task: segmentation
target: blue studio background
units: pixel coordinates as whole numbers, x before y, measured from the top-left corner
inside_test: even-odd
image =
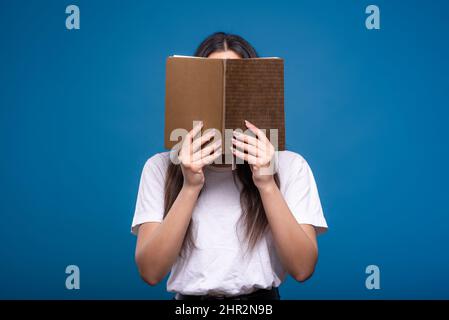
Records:
[[[303,154],[313,169],[330,230],[320,238],[320,260],[314,277],[302,285],[289,278],[280,289],[283,299],[332,299],[449,298],[449,213],[448,192],[449,82],[448,1],[275,1],[165,1],[48,1],[0,0],[0,7],[0,200],[0,298],[74,299],[107,298],[127,299],[170,298],[164,283],[155,287],[146,286],[139,277],[133,260],[135,238],[129,233],[141,170],[147,158],[163,149],[165,58],[172,54],[190,55],[205,36],[219,30],[241,34],[253,44],[262,56],[279,56],[285,58],[287,148]],[[65,289],[65,266],[77,264],[81,271],[81,290]],[[81,30],[65,29],[65,8],[70,4],[78,5],[81,12]],[[370,4],[378,5],[381,12],[381,30],[367,30],[365,8]],[[381,275],[381,290],[367,290],[365,268],[371,264],[379,265]]]

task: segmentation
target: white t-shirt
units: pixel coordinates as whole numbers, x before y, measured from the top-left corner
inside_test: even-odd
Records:
[[[167,284],[167,291],[191,295],[213,294],[230,296],[249,293],[260,288],[268,289],[279,286],[286,275],[275,249],[272,236],[269,230],[252,251],[248,251],[245,245],[243,229],[238,221],[241,215],[240,197],[237,187],[234,182],[231,168],[220,168],[208,166],[204,169],[205,183],[192,215],[192,230],[195,247],[187,254],[178,257],[172,268]],[[281,191],[293,215],[300,224],[309,224],[315,226],[318,234],[326,230],[327,226],[322,209],[316,184],[310,167],[300,155],[289,151],[280,151],[278,159],[278,170]],[[169,163],[169,152],[155,154],[146,163],[142,173],[131,232],[137,234],[139,225],[146,222],[159,222],[163,221],[164,203],[164,184],[167,167]]]

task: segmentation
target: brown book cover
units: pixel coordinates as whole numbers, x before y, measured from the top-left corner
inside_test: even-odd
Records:
[[[167,59],[166,70],[165,130],[165,148],[170,149],[179,142],[175,137],[170,137],[173,130],[181,128],[190,131],[194,121],[203,121],[203,131],[212,128],[220,130],[224,142],[225,138],[225,129],[236,129],[247,130],[243,120],[248,120],[260,129],[266,129],[266,135],[270,139],[270,129],[277,129],[277,150],[285,150],[284,86],[284,60],[279,58],[223,59],[215,59],[192,57],[173,56]]]

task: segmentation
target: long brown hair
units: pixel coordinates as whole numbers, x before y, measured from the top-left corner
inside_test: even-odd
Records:
[[[248,163],[237,164],[237,168],[233,172],[234,181],[237,186],[237,180],[241,183],[240,198],[240,203],[242,210],[242,214],[240,220],[244,227],[248,248],[252,250],[265,232],[268,226],[268,222],[259,192],[252,179],[252,172]],[[206,38],[200,45],[195,52],[195,56],[202,57],[207,57],[214,52],[221,51],[231,50],[238,54],[241,58],[258,58],[256,50],[245,40],[240,36],[218,32]],[[180,165],[175,165],[170,161],[167,171],[165,185],[165,193],[164,216],[166,216],[177,197],[183,185],[183,176]],[[183,248],[195,246],[192,235],[192,224],[190,221],[184,241]],[[279,188],[280,182],[277,172],[274,176],[275,182]]]

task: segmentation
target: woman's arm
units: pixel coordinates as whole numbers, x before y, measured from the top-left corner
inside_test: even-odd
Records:
[[[202,122],[186,135],[179,156],[180,164],[183,175],[183,186],[172,206],[162,222],[142,224],[139,228],[138,237],[136,247],[135,258],[140,274],[145,281],[151,285],[155,285],[159,282],[167,275],[178,256],[182,247],[191,216],[199,194],[204,184],[204,178],[203,167],[208,164],[212,163],[217,157],[221,156],[221,140],[209,144],[203,148],[203,145],[207,143],[215,134],[214,130],[202,136],[197,137],[202,127]]]
[[[318,256],[318,249],[315,229],[312,225],[299,224],[291,212],[284,198],[274,181],[259,189],[265,211],[273,237],[277,251],[281,261],[286,270],[298,281],[305,281],[313,274]]]
[[[160,223],[148,223],[142,224],[139,228],[135,258],[140,274],[145,281],[151,285],[155,285],[161,281],[170,270],[178,255],[182,247],[183,242],[200,189],[184,186],[172,206],[164,220]]]
[[[278,254],[282,264],[289,274],[299,281],[305,281],[313,274],[318,256],[318,249],[315,230],[313,226],[298,223],[289,208],[273,177],[274,171],[269,169],[274,153],[274,148],[263,132],[252,124],[246,121],[246,126],[258,137],[254,137],[236,132],[234,135],[233,144],[236,148],[232,149],[233,153],[238,157],[248,162],[253,173],[253,180],[259,191]]]

